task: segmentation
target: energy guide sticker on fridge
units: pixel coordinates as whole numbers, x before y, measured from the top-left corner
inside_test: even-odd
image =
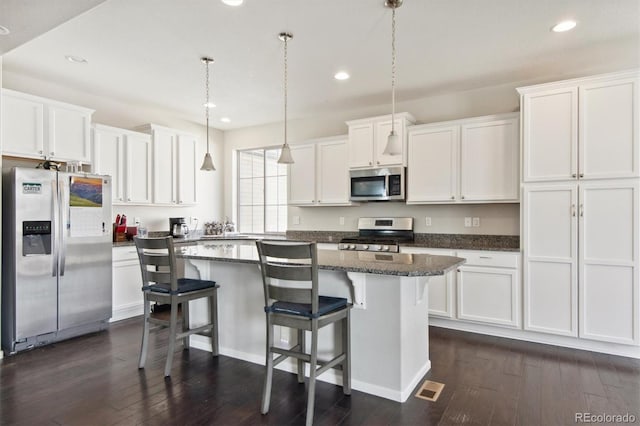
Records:
[[[70,178],[69,193],[69,205],[70,209],[69,220],[69,228],[71,237],[82,237],[101,236],[104,231],[104,226],[101,207],[102,207],[102,179],[73,176]]]

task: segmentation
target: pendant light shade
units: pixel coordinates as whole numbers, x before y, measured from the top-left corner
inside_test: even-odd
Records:
[[[202,57],[201,62],[205,64],[205,68],[206,76],[205,80],[206,92],[205,106],[206,120],[206,134],[207,150],[200,170],[207,171],[214,171],[216,170],[213,163],[212,158],[209,151],[209,111],[210,107],[209,94],[209,64],[215,61],[211,58],[207,57]]]
[[[402,142],[395,131],[395,97],[396,63],[395,32],[396,23],[395,20],[395,15],[396,9],[402,5],[403,0],[385,0],[385,6],[392,9],[392,27],[391,31],[392,39],[392,65],[391,72],[392,78],[391,82],[392,96],[391,130],[387,140],[387,143],[383,154],[388,155],[402,155]]]
[[[280,41],[281,39],[284,43],[284,141],[281,149],[281,153],[279,158],[277,162],[281,164],[293,164],[294,162],[292,157],[290,148],[287,141],[287,67],[287,44],[288,40],[292,39],[293,35],[291,33],[283,32],[279,34]]]

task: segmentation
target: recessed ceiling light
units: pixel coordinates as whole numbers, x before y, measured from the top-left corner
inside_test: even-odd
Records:
[[[0,25],[0,35],[7,35],[11,32],[10,31],[7,27]]]
[[[347,72],[343,71],[342,71],[335,73],[334,78],[337,80],[346,80],[350,78],[350,76]]]
[[[222,122],[227,123],[231,122],[230,118],[226,117],[223,117],[219,120]]]
[[[577,24],[575,21],[571,20],[567,20],[559,23],[552,27],[552,31],[557,32],[563,32],[568,31],[574,28]]]
[[[222,0],[223,3],[229,6],[239,6],[243,4],[243,0]]]
[[[66,55],[65,57],[69,62],[76,63],[88,63],[88,62],[85,58],[77,56],[71,55]]]
[[[205,107],[214,108],[217,106],[214,103],[210,102],[208,103],[204,103],[203,106]]]

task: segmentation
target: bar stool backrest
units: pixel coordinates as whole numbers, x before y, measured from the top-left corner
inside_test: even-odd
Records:
[[[160,238],[142,238],[134,237],[136,248],[140,262],[143,284],[143,289],[147,289],[152,285],[159,285],[165,287],[170,288],[173,293],[177,292],[178,287],[178,283],[176,271],[176,259],[174,249],[173,238],[169,236]]]

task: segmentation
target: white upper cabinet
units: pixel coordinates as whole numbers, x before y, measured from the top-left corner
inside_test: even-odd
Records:
[[[288,174],[289,189],[288,194],[288,205],[308,206],[329,205],[335,206],[352,204],[349,200],[349,171],[347,161],[347,155],[348,149],[346,136],[317,139],[301,145],[290,146],[294,163],[289,165]]]
[[[519,198],[519,162],[518,121],[517,114],[506,114],[409,127],[408,135],[407,204],[472,202],[516,202]]]
[[[178,130],[153,124],[146,124],[136,129],[151,135],[152,143],[152,183],[153,203],[163,205],[192,205],[197,203],[197,189],[198,169],[197,164],[198,151],[197,147],[198,141],[196,137]]]
[[[633,177],[640,176],[640,159],[638,94],[639,72],[625,72],[519,88],[522,108],[523,182],[531,182],[576,179],[599,179]]]
[[[44,98],[26,94],[2,88],[2,99],[4,106],[2,110],[2,132],[3,142],[2,151],[3,155],[7,155],[30,158],[45,158],[61,161],[80,161],[87,164],[92,161],[90,140],[91,120],[93,110]]]
[[[149,204],[151,200],[151,139],[148,134],[133,132],[128,130],[97,124],[93,124],[93,151],[92,172],[100,174],[106,174],[112,176],[112,196],[113,204],[122,204],[126,203],[139,204]]]
[[[406,143],[407,139],[406,132],[408,126],[415,123],[415,118],[407,113],[397,113],[395,117],[394,129],[402,143],[402,153],[398,155],[383,155],[386,145],[388,136],[392,128],[391,115],[348,121],[349,132],[348,139],[348,166],[353,169],[393,166],[406,166],[407,158]]]

